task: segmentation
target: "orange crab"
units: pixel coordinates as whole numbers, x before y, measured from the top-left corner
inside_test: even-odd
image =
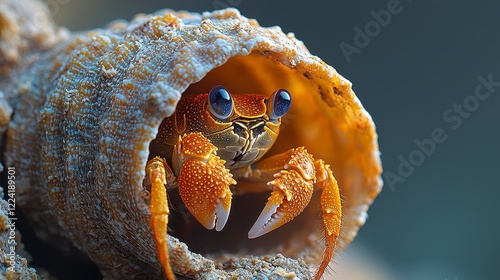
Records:
[[[166,239],[169,212],[166,187],[178,187],[180,195],[187,208],[205,228],[219,231],[224,228],[230,212],[232,195],[230,186],[238,184],[235,179],[263,183],[251,185],[261,191],[272,190],[267,203],[248,234],[248,238],[257,238],[289,222],[301,213],[310,201],[314,189],[321,189],[321,209],[325,235],[325,250],[322,261],[315,275],[315,279],[320,279],[333,256],[336,240],[339,235],[342,214],[339,188],[329,166],[320,159],[315,160],[305,147],[293,148],[286,152],[261,159],[272,146],[278,136],[282,118],[291,107],[292,96],[286,89],[278,89],[269,96],[257,94],[230,94],[223,86],[215,86],[209,93],[183,96],[176,108],[175,114],[164,120],[160,126],[157,138],[152,144],[152,154],[171,154],[171,158],[164,159],[156,156],[147,163],[146,172],[151,184],[151,219],[160,258],[168,279],[175,279],[174,273],[170,267]]]

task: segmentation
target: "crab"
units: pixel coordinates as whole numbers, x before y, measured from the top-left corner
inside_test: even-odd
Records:
[[[186,95],[181,98],[173,115],[165,119],[160,126],[154,150],[161,150],[161,154],[171,154],[170,158],[155,156],[150,159],[146,166],[146,174],[151,184],[150,197],[151,223],[155,237],[159,257],[168,279],[176,279],[170,264],[167,242],[167,230],[169,211],[167,195],[167,189],[178,188],[181,198],[192,215],[206,228],[221,231],[227,222],[231,207],[232,193],[231,188],[237,188],[237,180],[246,180],[254,182],[255,191],[272,191],[260,215],[248,233],[250,239],[259,237],[291,221],[303,211],[310,201],[314,190],[321,190],[321,211],[324,230],[325,248],[321,263],[315,274],[315,279],[321,279],[333,256],[336,240],[340,232],[342,212],[339,188],[330,166],[320,159],[316,159],[303,147],[292,148],[286,152],[263,158],[278,137],[282,118],[291,109],[292,95],[285,89],[278,89],[269,96],[258,94],[230,94],[228,90],[222,86],[215,86],[207,93]]]

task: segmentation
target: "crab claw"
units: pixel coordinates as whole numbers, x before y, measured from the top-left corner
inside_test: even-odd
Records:
[[[236,183],[229,171],[224,165],[225,161],[221,159],[215,154],[216,148],[203,135],[196,133],[185,135],[178,143],[180,170],[178,178],[179,192],[182,199],[188,209],[193,215],[205,228],[210,229],[214,228],[218,231],[223,229],[227,221],[230,212],[232,195],[229,186]]]
[[[285,224],[293,219],[301,213],[307,205],[311,199],[313,191],[315,177],[312,157],[304,154],[305,150],[297,149],[292,152],[290,161],[285,165],[285,169],[274,175],[275,179],[267,184],[273,187],[273,191],[260,215],[255,223],[248,233],[248,237],[251,239],[259,237]]]

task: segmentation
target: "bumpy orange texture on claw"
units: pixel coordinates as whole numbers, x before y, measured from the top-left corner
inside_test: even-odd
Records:
[[[212,144],[200,133],[193,133],[181,139],[179,139],[178,146],[181,150],[179,151],[182,156],[190,159],[194,159],[207,160],[214,155],[217,148]],[[182,145],[179,143],[182,139]]]
[[[315,176],[314,161],[311,155],[307,153],[306,149],[301,147],[296,149],[292,149],[286,153],[277,155],[264,160],[256,165],[260,171],[268,172],[277,168],[285,168],[274,174],[274,179],[267,184],[273,188],[273,190],[263,211],[249,233],[250,238],[258,237],[271,231],[289,222],[301,213],[311,200],[314,187]]]
[[[232,176],[224,166],[225,161],[220,159],[215,153],[216,147],[211,144],[210,141],[198,133],[193,133],[185,136],[179,141],[177,149],[179,153],[177,157],[181,159],[181,167],[178,177],[179,191],[180,195],[186,206],[199,222],[208,229],[212,229],[221,230],[225,224],[230,211],[232,195],[229,186],[236,183]]]
[[[313,190],[313,185],[312,181],[306,181],[295,169],[290,171],[281,171],[277,178],[271,182],[269,185],[277,188],[272,193],[263,211],[269,211],[272,206],[278,206],[274,217],[271,218],[270,222],[274,222],[270,226],[262,225],[262,232],[256,232],[252,234],[252,238],[260,236],[277,228],[289,222],[299,215],[308,204],[312,196]]]

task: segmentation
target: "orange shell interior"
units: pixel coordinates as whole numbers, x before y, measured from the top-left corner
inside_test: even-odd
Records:
[[[292,108],[282,120],[281,132],[274,146],[266,156],[283,152],[295,147],[305,146],[315,158],[324,160],[332,169],[341,189],[344,213],[343,226],[338,248],[340,250],[349,244],[355,236],[358,229],[364,222],[366,210],[381,189],[380,174],[382,170],[379,158],[376,133],[372,120],[363,108],[352,91],[350,83],[338,74],[334,75],[333,80],[325,79],[316,73],[325,69],[304,69],[299,66],[292,69],[279,61],[286,60],[276,53],[254,50],[249,55],[232,57],[224,64],[212,70],[200,81],[189,86],[184,94],[194,94],[207,92],[215,85],[223,85],[232,93],[244,94],[248,93],[269,95],[277,89],[285,88],[293,95]],[[203,243],[197,245],[194,232],[207,231],[202,228],[192,229],[199,226],[193,218],[188,230],[179,230],[175,225],[173,235],[184,241],[196,252],[207,253],[244,251],[254,253],[269,253],[277,247],[286,255],[306,257],[311,255],[311,250],[317,255],[322,253],[321,245],[317,246],[321,239],[320,210],[317,190],[315,198],[301,215],[287,225],[255,241],[246,239],[246,233],[260,212],[269,194],[235,196],[228,224],[222,232],[211,232],[203,233]],[[252,185],[239,179],[236,189],[252,190]],[[215,248],[205,248],[204,244],[211,240],[220,245]],[[255,250],[255,248],[274,248],[268,251]],[[323,87],[332,89],[333,82],[333,89],[329,92],[322,92]]]

